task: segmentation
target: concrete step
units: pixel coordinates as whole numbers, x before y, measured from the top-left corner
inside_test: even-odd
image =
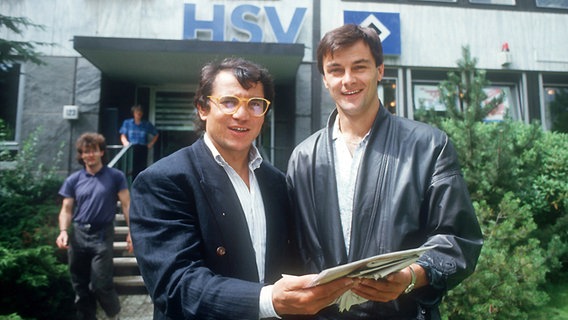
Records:
[[[115,226],[115,235],[123,235],[125,238],[128,233],[129,229],[127,226],[126,226]]]
[[[115,256],[113,259],[114,273],[115,276],[129,276],[140,275],[140,273],[135,257],[127,257],[129,256],[119,257]]]
[[[118,285],[125,286],[140,286],[140,285],[144,286],[144,282],[142,276],[138,275],[134,275],[136,276],[117,276],[113,278],[114,283]]]
[[[143,278],[139,275],[134,275],[132,276],[115,276],[113,279],[117,292],[121,295],[142,294],[146,294],[148,293],[144,283]]]
[[[115,234],[113,246],[114,258],[113,256],[114,274],[114,281],[117,292],[121,295],[129,295],[148,294],[139,270],[136,259],[133,253],[129,253],[127,250],[126,236],[128,233],[128,228],[123,214],[116,214],[115,221]]]
[[[127,249],[127,242],[125,241],[115,241],[113,244],[113,249],[116,251],[121,250],[126,251]]]
[[[125,218],[124,214],[120,213],[117,213],[115,216],[115,221],[118,223],[124,223],[125,226],[126,224]]]
[[[125,241],[114,241],[113,246],[114,256],[117,257],[134,257],[134,253],[132,252],[128,252],[127,247],[127,242]]]
[[[138,267],[137,262],[135,257],[114,257],[113,259],[113,263],[115,267]]]

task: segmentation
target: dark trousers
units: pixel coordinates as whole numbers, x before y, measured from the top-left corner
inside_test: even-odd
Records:
[[[132,146],[133,155],[132,168],[132,181],[135,181],[134,180],[139,173],[145,169],[147,165],[148,153],[148,147],[145,145],[141,145],[137,144]]]
[[[74,224],[73,231],[70,236],[70,246],[68,251],[71,282],[76,295],[75,300],[78,320],[96,320],[96,303],[98,301],[105,312],[107,316],[111,317],[119,313],[121,307],[113,282],[113,247],[114,227],[112,223],[100,229],[98,229],[89,226]]]

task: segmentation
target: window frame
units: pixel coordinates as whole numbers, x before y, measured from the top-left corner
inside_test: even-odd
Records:
[[[17,150],[19,145],[22,119],[23,101],[23,92],[25,68],[24,64],[16,64],[10,67],[11,70],[6,78],[13,83],[7,84],[7,86],[11,87],[11,96],[6,99],[8,102],[7,104],[14,114],[13,119],[9,119],[9,121],[3,118],[6,124],[9,125],[11,130],[13,130],[13,136],[6,140],[0,142],[3,146],[9,150]],[[6,107],[4,104],[2,107]]]
[[[523,11],[534,12],[548,12],[568,14],[568,8],[550,7],[539,7],[536,3],[537,0],[524,1],[526,0],[516,0],[514,5],[484,4],[470,3],[469,0],[457,0],[450,2],[446,0],[382,0],[381,3],[389,3],[405,5],[439,6],[449,7],[464,8],[495,10]],[[376,3],[376,0],[341,0],[344,2],[367,2]]]

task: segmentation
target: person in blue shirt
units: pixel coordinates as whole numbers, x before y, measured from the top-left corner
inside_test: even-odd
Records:
[[[110,319],[116,319],[121,309],[119,300],[113,284],[113,256],[114,222],[116,211],[117,201],[120,200],[122,211],[128,225],[129,220],[130,194],[124,173],[119,170],[107,167],[105,155],[106,145],[105,138],[97,133],[84,133],[78,139],[76,145],[78,162],[85,167],[71,174],[64,182],[59,191],[63,199],[61,210],[59,214],[59,223],[60,233],[56,240],[58,248],[68,250],[68,258],[72,285],[76,295],[75,302],[78,319],[96,319],[96,308],[97,300]],[[127,249],[132,252],[130,234],[127,234]]]
[[[132,180],[134,180],[139,173],[147,167],[148,150],[152,148],[157,141],[159,136],[158,132],[154,125],[148,121],[142,119],[144,113],[142,108],[140,105],[136,105],[131,108],[133,118],[125,119],[119,131],[121,135],[121,143],[125,146],[132,145],[133,157]],[[148,135],[152,135],[152,139],[148,143]]]

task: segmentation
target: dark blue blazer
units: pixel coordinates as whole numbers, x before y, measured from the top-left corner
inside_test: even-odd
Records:
[[[154,303],[154,319],[258,319],[260,290],[265,285],[259,282],[254,252],[245,217],[236,193],[224,169],[217,164],[203,140],[199,139],[194,144],[158,161],[141,173],[133,183],[130,211],[130,228],[136,257],[144,280]],[[266,283],[273,283],[285,273],[292,273],[296,255],[292,242],[292,216],[283,173],[265,161],[255,172],[261,190],[265,208],[267,229],[265,279]]]

